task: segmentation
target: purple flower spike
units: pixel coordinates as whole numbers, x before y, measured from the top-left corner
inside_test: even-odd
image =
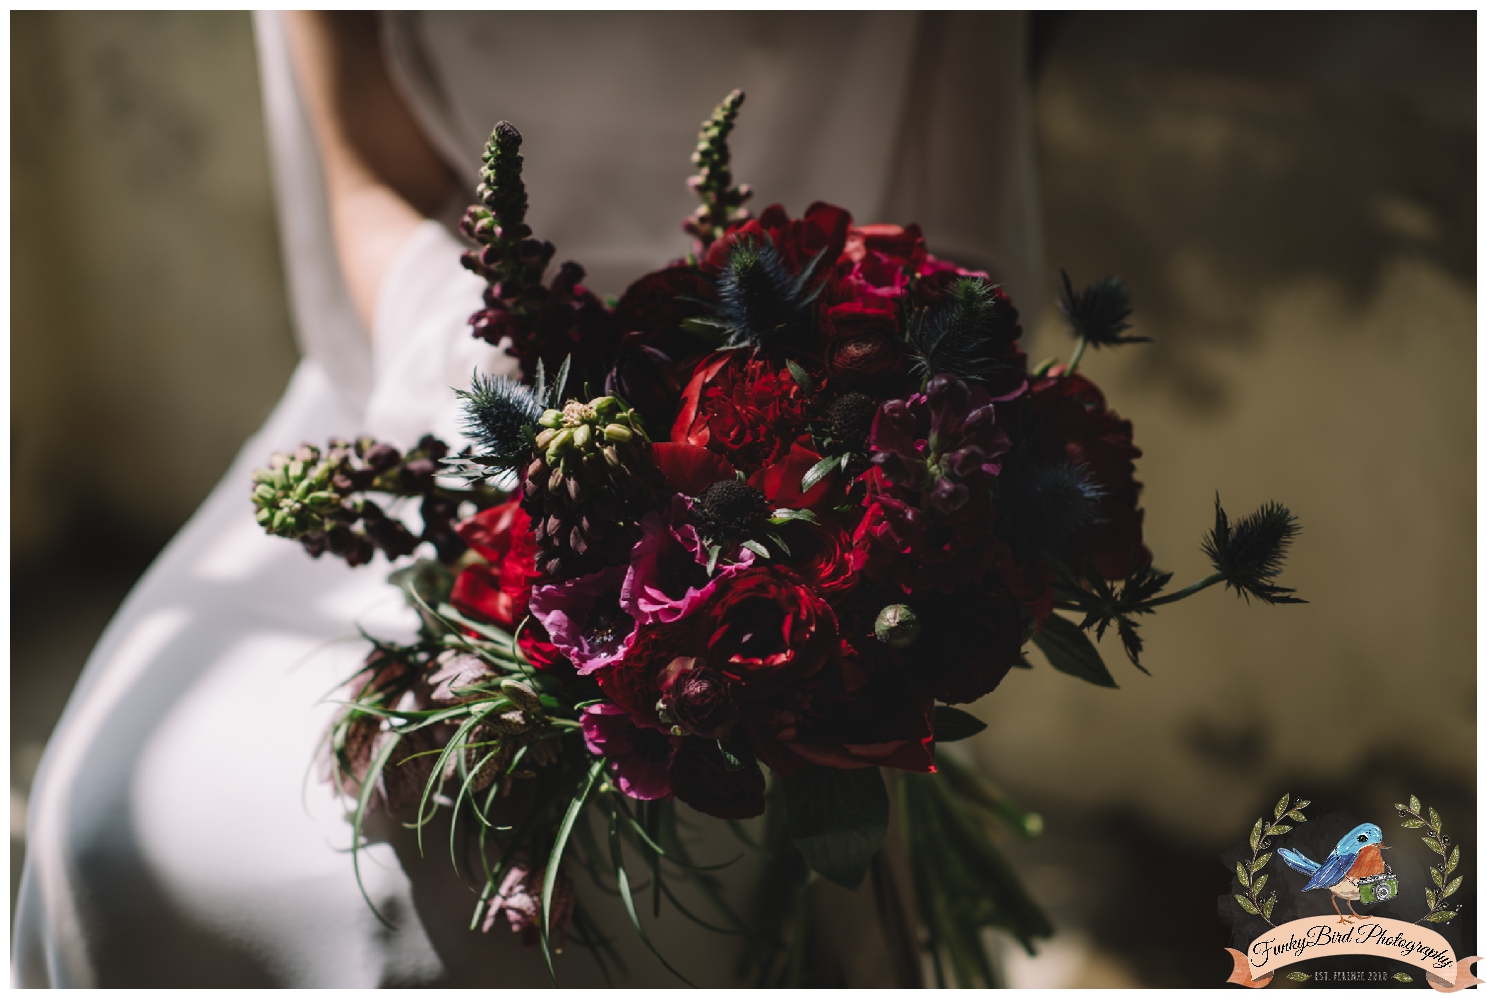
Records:
[[[671,793],[668,765],[673,738],[653,729],[636,726],[627,712],[620,706],[610,703],[601,703],[586,708],[581,719],[581,726],[587,747],[594,754],[608,758],[616,786],[627,796],[640,800],[655,800],[668,797]]]
[[[530,599],[530,609],[547,631],[553,644],[572,661],[580,675],[588,674],[621,658],[632,645],[637,628],[635,620],[620,606],[620,592],[626,576],[625,567],[611,567],[588,576],[535,588]]]

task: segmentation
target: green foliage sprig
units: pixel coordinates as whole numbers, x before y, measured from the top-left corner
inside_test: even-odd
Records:
[[[1447,923],[1457,915],[1461,907],[1447,908],[1445,902],[1460,889],[1464,876],[1460,875],[1448,881],[1460,862],[1460,845],[1452,846],[1449,853],[1450,837],[1444,834],[1440,816],[1434,808],[1423,808],[1419,799],[1411,794],[1408,805],[1395,804],[1404,828],[1426,830],[1422,840],[1440,859],[1429,871],[1436,888],[1425,888],[1428,912],[1415,922]]]
[[[1292,831],[1293,826],[1284,823],[1282,819],[1297,823],[1307,821],[1302,810],[1311,804],[1308,800],[1298,799],[1292,804],[1290,794],[1285,794],[1273,809],[1273,821],[1258,819],[1251,832],[1249,841],[1253,854],[1249,862],[1236,861],[1235,871],[1244,892],[1234,896],[1241,908],[1249,914],[1258,916],[1273,926],[1271,917],[1276,901],[1276,893],[1272,890],[1268,896],[1263,894],[1268,875],[1260,873],[1272,858],[1271,840]]]

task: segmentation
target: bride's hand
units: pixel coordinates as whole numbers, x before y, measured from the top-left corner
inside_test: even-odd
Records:
[[[321,156],[328,193],[332,228],[341,269],[354,306],[368,330],[381,281],[399,248],[423,219],[436,215],[457,187],[453,176],[434,151],[392,85],[381,56],[375,14],[360,12],[300,12],[287,13],[286,22],[294,69]]]

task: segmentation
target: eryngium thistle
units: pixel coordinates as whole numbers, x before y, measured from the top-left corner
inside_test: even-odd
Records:
[[[1073,335],[1084,338],[1087,343],[1096,347],[1128,343],[1151,342],[1149,337],[1121,335],[1131,326],[1127,321],[1132,313],[1129,285],[1112,275],[1095,281],[1076,293],[1066,272],[1061,271],[1062,285],[1058,299],[1059,308],[1070,325]]]
[[[545,407],[531,389],[511,379],[475,373],[469,390],[455,393],[464,400],[463,430],[476,444],[478,462],[496,469],[514,471],[531,461],[535,445],[536,427]]]
[[[1216,526],[1204,539],[1202,549],[1227,584],[1248,600],[1251,595],[1268,604],[1307,602],[1293,596],[1294,589],[1277,586],[1274,581],[1282,569],[1289,546],[1301,528],[1287,507],[1269,501],[1257,511],[1232,525],[1216,494]]]
[[[819,262],[819,256],[804,267],[799,275],[792,277],[787,266],[770,242],[745,238],[732,247],[717,285],[720,302],[716,317],[725,330],[727,346],[771,347],[777,345],[783,336],[807,326],[810,306],[819,293],[819,288],[806,295],[805,290]]]
[[[1075,466],[1065,461],[1030,464],[1012,463],[1001,476],[997,510],[999,521],[1005,519],[1008,541],[1021,557],[1052,561],[1068,557],[1079,533],[1099,521],[1099,504],[1105,493],[1092,479],[1087,466]]]
[[[985,380],[1007,369],[1008,363],[1000,343],[992,332],[1007,321],[1000,311],[1009,308],[1004,298],[997,295],[997,286],[977,277],[965,277],[956,282],[948,298],[925,316],[923,322],[910,329],[909,344],[915,355],[911,369],[912,375],[925,385],[935,375],[947,373],[969,380]]]

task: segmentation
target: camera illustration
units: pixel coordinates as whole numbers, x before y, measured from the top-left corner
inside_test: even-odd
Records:
[[[1394,898],[1398,892],[1398,882],[1392,871],[1386,868],[1387,872],[1362,879],[1358,883],[1360,903],[1366,904],[1385,901]]]

